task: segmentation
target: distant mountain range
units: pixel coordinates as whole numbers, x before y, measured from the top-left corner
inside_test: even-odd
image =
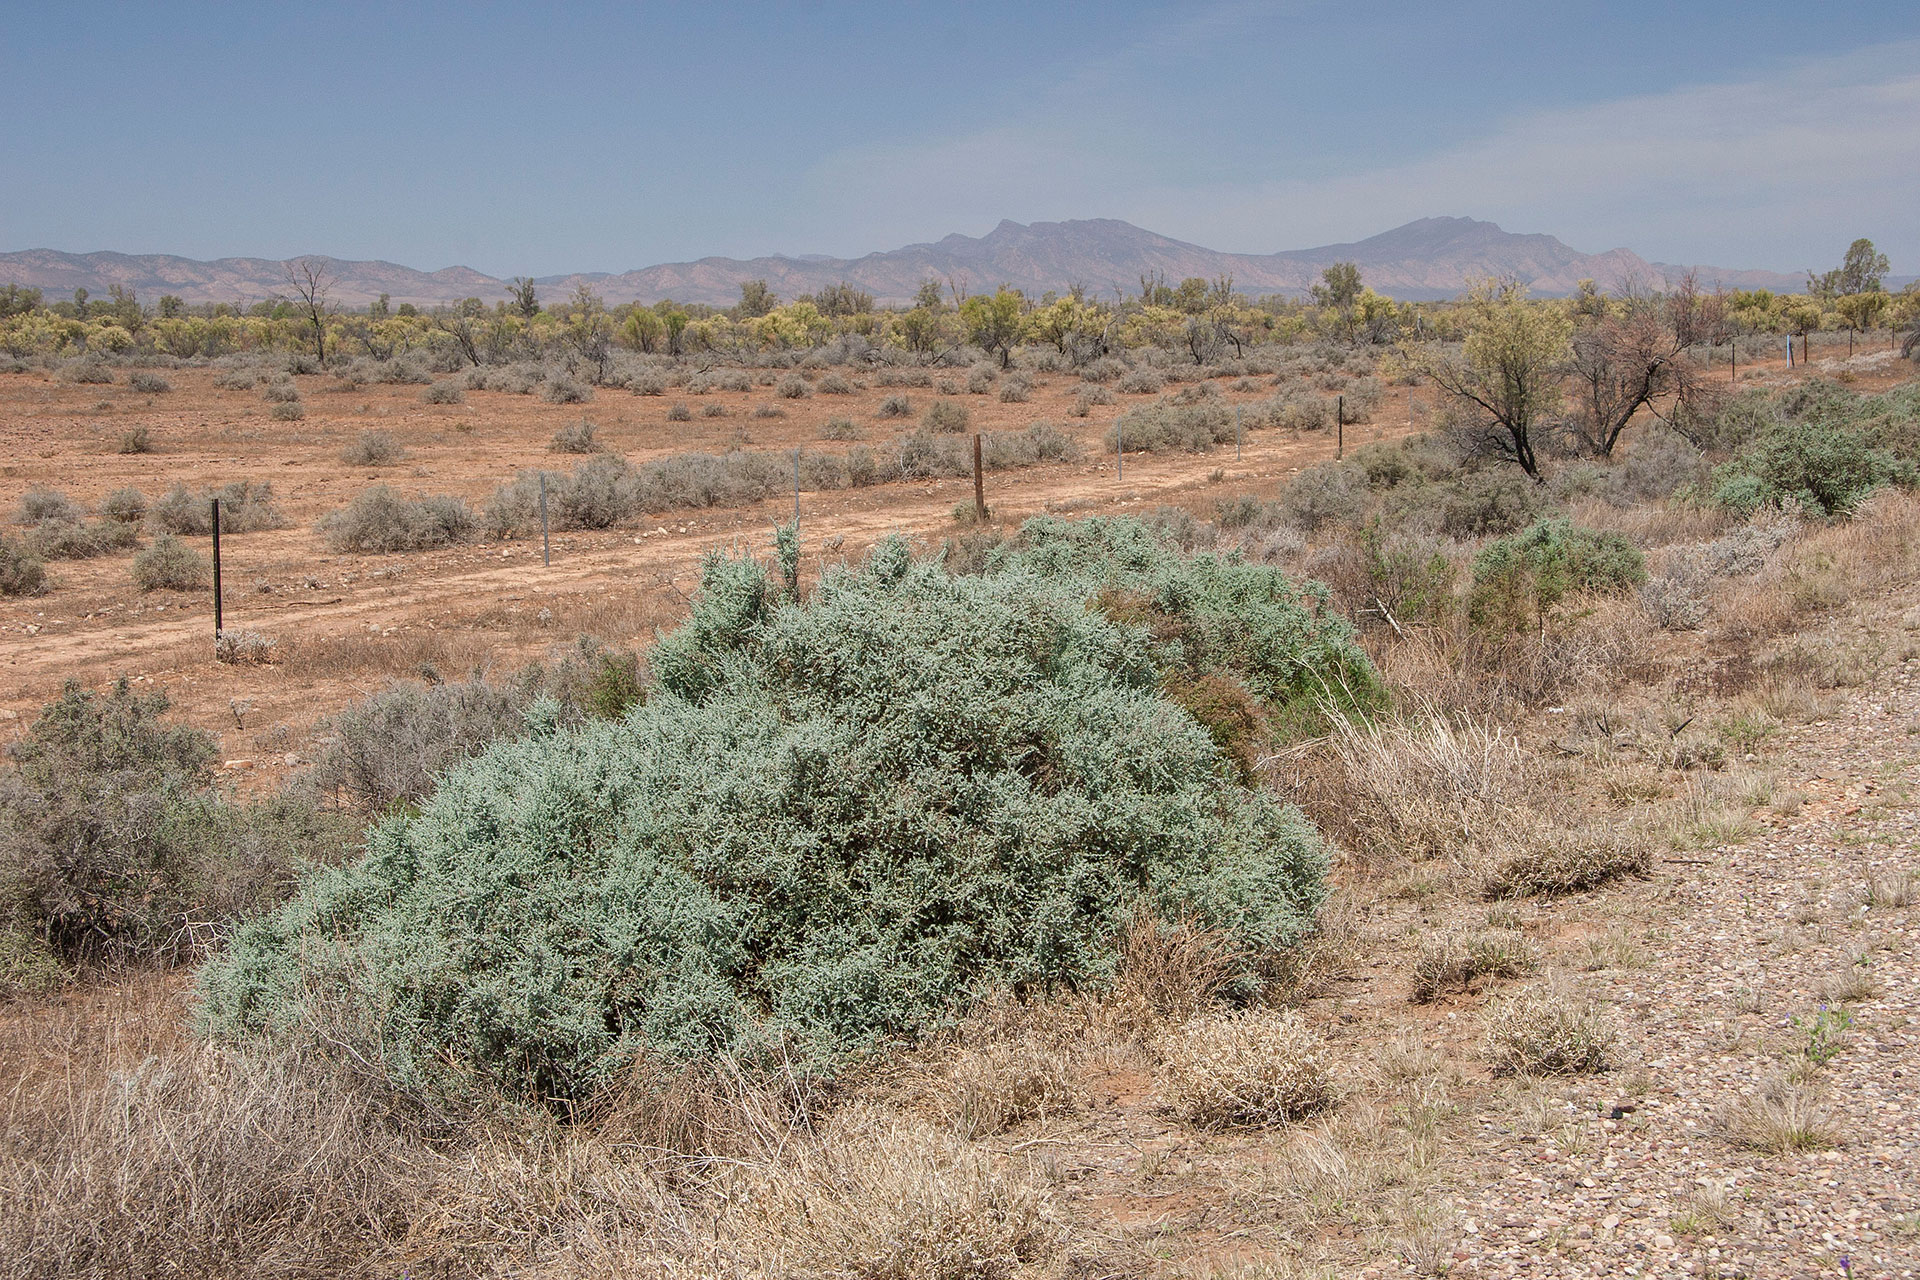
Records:
[[[1100,298],[1138,291],[1142,275],[1161,274],[1171,284],[1189,277],[1232,276],[1238,289],[1251,295],[1304,293],[1334,261],[1354,261],[1371,287],[1398,299],[1423,300],[1453,297],[1477,277],[1519,278],[1541,295],[1566,295],[1587,277],[1612,290],[1630,282],[1662,288],[1692,270],[1704,287],[1802,289],[1805,275],[1649,262],[1624,247],[1587,255],[1546,234],[1511,234],[1492,223],[1457,216],[1421,219],[1358,242],[1260,255],[1221,252],[1159,235],[1115,219],[1095,219],[1021,224],[1006,220],[984,237],[959,235],[857,258],[771,256],[744,260],[714,257],[623,272],[551,276],[537,280],[543,298],[559,299],[583,282],[609,302],[675,300],[725,306],[738,302],[740,282],[762,278],[785,300],[845,281],[871,293],[882,303],[905,303],[926,278],[956,282],[974,292],[1009,283],[1034,295],[1081,285]],[[0,254],[0,282],[41,288],[51,297],[64,297],[80,286],[101,297],[115,284],[134,289],[145,302],[170,293],[191,302],[254,302],[289,291],[283,262],[250,257],[201,261],[168,255],[78,254],[39,249]],[[489,303],[505,297],[507,282],[461,266],[426,272],[383,261],[328,260],[335,279],[332,295],[337,304],[360,308],[386,293],[393,303],[431,307],[477,296]]]

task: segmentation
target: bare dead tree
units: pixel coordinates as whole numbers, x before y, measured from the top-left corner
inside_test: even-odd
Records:
[[[1575,330],[1568,367],[1576,410],[1570,426],[1580,446],[1596,457],[1611,457],[1619,439],[1637,413],[1646,409],[1665,419],[1700,393],[1698,374],[1684,354],[1694,335],[1696,311],[1691,295],[1683,294],[1663,300],[1631,295],[1616,309]]]
[[[285,268],[288,281],[298,297],[313,327],[318,359],[324,363],[327,319],[331,312],[330,292],[334,279],[325,259],[308,257],[287,262]]]

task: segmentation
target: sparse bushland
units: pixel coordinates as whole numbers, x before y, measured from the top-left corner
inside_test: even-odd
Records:
[[[711,559],[692,617],[648,656],[659,687],[620,723],[554,728],[502,744],[447,774],[417,817],[395,816],[373,829],[368,860],[318,879],[284,912],[251,926],[203,978],[206,1017],[224,1036],[300,1036],[324,988],[342,992],[394,1079],[414,1088],[469,1090],[483,1082],[552,1099],[585,1097],[635,1052],[691,1060],[717,1051],[830,1065],[866,1043],[931,1030],[953,1002],[1006,982],[1092,983],[1109,971],[1124,923],[1141,910],[1191,915],[1223,933],[1245,990],[1302,935],[1321,896],[1319,842],[1293,812],[1237,784],[1206,729],[1154,690],[1162,670],[1226,670],[1276,701],[1372,679],[1343,628],[1317,618],[1288,581],[1269,570],[1180,556],[1129,522],[1054,527],[1041,521],[984,575],[955,578],[885,542],[861,568],[831,571],[808,601],[792,601],[753,561]],[[418,1001],[420,964],[459,966],[488,1006]],[[610,985],[539,974],[546,954],[627,975]],[[929,939],[912,923],[935,897],[970,922]],[[823,843],[857,872],[820,880],[794,851]],[[445,915],[454,876],[499,910]],[[1109,586],[1139,599],[1126,618],[1089,605]],[[596,848],[592,880],[540,871]],[[1177,657],[1148,643],[1154,619],[1188,636]],[[935,723],[888,711],[922,704],[935,680],[943,692]],[[992,786],[934,783],[956,768]],[[638,804],[657,816],[638,826],[619,816]],[[514,939],[509,953],[495,950],[492,919]],[[960,751],[928,755],[928,732]],[[877,850],[920,849],[904,866]],[[627,885],[611,899],[589,883]]]
[[[546,474],[550,527],[557,529],[605,529],[627,524],[642,515],[680,509],[745,506],[791,490],[795,480],[792,454],[737,449],[721,454],[696,452],[651,459],[636,466],[618,455],[600,454],[565,474]],[[915,431],[882,446],[858,445],[844,454],[801,451],[799,484],[808,491],[827,491],[897,480],[970,475],[971,445],[959,439]],[[1041,422],[1021,431],[985,433],[982,451],[983,468],[997,470],[1077,457],[1075,443],[1052,424]],[[525,472],[498,488],[486,504],[484,521],[492,537],[525,537],[539,529],[539,473]],[[839,418],[826,425],[831,439],[859,438],[858,428]]]
[[[393,1091],[378,1037],[346,1000],[316,1001],[281,1043],[222,1047],[181,1031],[174,988],[94,988],[26,932],[0,933],[0,980],[23,994],[60,988],[63,1002],[12,1009],[0,1030],[0,1114],[13,1140],[0,1155],[0,1251],[21,1274],[459,1274],[499,1266],[542,1274],[840,1273],[861,1257],[913,1272],[1151,1274],[1233,1268],[1175,1218],[1147,1233],[1115,1232],[1104,1216],[1115,1199],[1232,1215],[1231,1249],[1272,1249],[1276,1273],[1448,1265],[1464,1237],[1441,1205],[1512,1148],[1502,1110],[1510,1090],[1559,1111],[1561,1086],[1501,1047],[1490,1064],[1432,1029],[1441,1010],[1396,1011],[1425,984],[1470,1027],[1477,1007],[1535,966],[1596,965],[1566,934],[1589,927],[1638,940],[1646,966],[1671,962],[1654,928],[1686,927],[1691,855],[1645,886],[1621,882],[1662,838],[1709,859],[1762,816],[1792,814],[1790,792],[1765,798],[1767,754],[1903,653],[1900,632],[1870,611],[1908,584],[1920,537],[1920,501],[1885,483],[1830,518],[1794,497],[1764,502],[1750,523],[1716,503],[1706,479],[1757,433],[1689,445],[1636,419],[1610,463],[1543,457],[1543,484],[1424,443],[1353,449],[1345,466],[1309,469],[1320,492],[1221,502],[1210,524],[1184,511],[1150,517],[1170,540],[1327,581],[1326,613],[1349,617],[1378,664],[1390,703],[1301,725],[1219,669],[1162,673],[1151,687],[1203,727],[1231,778],[1302,783],[1303,804],[1339,848],[1341,891],[1306,940],[1285,950],[1249,1010],[1293,998],[1337,1065],[1339,1104],[1267,1136],[1230,1121],[1168,1136],[1164,1045],[1223,1042],[1221,1005],[1247,1002],[1245,957],[1219,930],[1133,916],[1105,980],[984,1002],[1019,1009],[979,1038],[938,1019],[917,1049],[887,1039],[829,1091],[760,1061],[642,1057],[555,1120],[477,1089],[470,1108],[443,1094]],[[1547,519],[1626,541],[1644,560],[1647,583],[1568,590],[1517,632],[1474,620],[1471,604],[1476,554]],[[1715,1110],[1691,1158],[1752,1162],[1735,1144],[1786,1156],[1840,1134],[1823,1075],[1792,1056],[1794,1098]],[[354,748],[410,766],[403,799],[336,799],[358,814],[429,807],[441,759],[469,769],[470,749],[433,756],[449,731],[405,697]],[[948,466],[957,438],[913,431],[869,448],[804,456],[807,486]],[[1581,1118],[1522,1133],[1581,1161],[1599,1134],[1586,1097],[1630,1099],[1641,1086],[1628,1071],[1574,1088]],[[1847,892],[1868,892],[1863,929],[1905,922],[1896,875],[1839,883],[1821,930],[1838,929]],[[562,709],[499,717],[499,736],[527,745],[579,721],[568,694],[552,694]],[[947,560],[985,574],[1021,542],[990,526]],[[1434,727],[1496,741],[1486,756],[1515,775],[1474,793],[1469,742],[1447,747]],[[1336,759],[1344,724],[1388,740],[1361,780]],[[1810,969],[1822,992],[1863,998],[1844,956]],[[1183,626],[1143,618],[1159,661],[1189,645]],[[1733,1259],[1752,1215],[1743,1200],[1716,1242]],[[1288,985],[1324,944],[1329,987]],[[650,680],[638,665],[608,685],[616,705]],[[1892,413],[1865,440],[1899,459]],[[1323,353],[1297,351],[1311,379],[1336,370]],[[1610,828],[1642,833],[1622,848],[1585,840]],[[1265,377],[1274,351],[1253,348],[1245,372]],[[1767,415],[1803,412],[1793,396],[1768,397]],[[803,355],[766,361],[770,380]],[[967,352],[937,368],[961,378]],[[1392,1031],[1418,1023],[1417,1047]],[[1574,901],[1506,901],[1573,892]]]

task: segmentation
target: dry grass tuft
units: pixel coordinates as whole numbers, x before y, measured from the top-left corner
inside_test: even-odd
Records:
[[[1558,895],[1586,891],[1627,876],[1645,876],[1652,867],[1652,850],[1644,835],[1630,830],[1611,829],[1563,830],[1541,830],[1529,848],[1498,859],[1483,874],[1480,891],[1488,898]]]
[[[1726,1108],[1721,1117],[1724,1132],[1738,1147],[1778,1155],[1826,1149],[1837,1145],[1829,1117],[1819,1105],[1814,1090],[1807,1085],[1776,1077],[1765,1082],[1758,1090]]]
[[[946,1076],[933,1087],[939,1108],[960,1136],[972,1141],[997,1134],[1027,1121],[1075,1111],[1085,1099],[1074,1081],[1072,1057],[1062,1049],[1026,1039],[1014,1039],[961,1049],[953,1058]]]
[[[1232,1017],[1196,1020],[1159,1038],[1158,1047],[1163,1060],[1161,1090],[1170,1110],[1188,1123],[1202,1129],[1275,1126],[1308,1117],[1333,1107],[1338,1099],[1326,1043],[1297,1013],[1256,1010]]]
[[[1485,1053],[1495,1074],[1563,1075],[1604,1071],[1617,1033],[1600,1009],[1591,1003],[1578,1000],[1552,983],[1544,983],[1491,1002],[1485,1012]]]
[[[1539,961],[1522,933],[1512,929],[1494,928],[1475,931],[1447,930],[1423,940],[1413,968],[1413,1000],[1423,1003],[1450,989],[1470,989],[1476,977],[1515,978],[1534,972]]]
[[[186,1037],[178,985],[144,979],[118,991],[95,989],[68,1006],[0,1024],[0,1268],[13,1277],[343,1277],[535,1274],[550,1277],[718,1276],[1016,1277],[1058,1266],[1064,1243],[1044,1188],[941,1126],[882,1110],[847,1108],[823,1128],[806,1115],[815,1101],[780,1078],[754,1079],[722,1063],[674,1075],[637,1073],[632,1093],[568,1124],[503,1105],[429,1126],[419,1110],[324,1061],[287,1054],[250,1056],[208,1048]]]
[[[1422,701],[1404,716],[1363,721],[1332,714],[1329,744],[1335,769],[1313,814],[1324,823],[1344,827],[1351,843],[1373,862],[1388,864],[1458,855],[1481,837],[1496,815],[1526,802],[1528,772],[1526,755],[1514,739],[1490,723],[1447,717],[1434,702]]]
[[[1866,893],[1866,900],[1870,906],[1877,908],[1902,908],[1914,905],[1916,901],[1920,901],[1920,874],[1908,871],[1875,876],[1869,882]]]
[[[820,1142],[802,1147],[777,1167],[741,1174],[728,1197],[740,1207],[722,1217],[722,1232],[738,1258],[766,1274],[894,1280],[933,1278],[1008,1280],[1062,1259],[1063,1240],[1048,1193],[1033,1178],[998,1168],[987,1154],[931,1126],[889,1115],[854,1112]]]
[[[1185,1022],[1218,1003],[1244,979],[1245,964],[1224,935],[1195,924],[1166,925],[1146,911],[1137,915],[1122,945],[1119,960],[1119,977],[1112,992],[1101,1005],[1101,1013],[1122,1032],[1144,1035],[1166,1022]]]

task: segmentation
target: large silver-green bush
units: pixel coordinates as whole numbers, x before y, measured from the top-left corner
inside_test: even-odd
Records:
[[[201,978],[203,1018],[218,1035],[361,1035],[401,1082],[442,1088],[480,1080],[549,1098],[578,1097],[642,1054],[683,1060],[712,1052],[775,1054],[825,1067],[859,1049],[935,1026],[990,989],[1097,983],[1113,971],[1117,936],[1137,910],[1206,922],[1239,946],[1248,985],[1306,928],[1323,894],[1324,849],[1299,812],[1238,784],[1209,731],[1158,690],[1170,670],[1200,650],[1262,691],[1342,673],[1373,678],[1344,630],[1272,570],[1174,554],[1135,524],[1036,526],[1030,543],[980,575],[956,576],[887,541],[861,567],[831,571],[799,602],[747,558],[711,558],[690,618],[650,654],[658,686],[621,721],[537,730],[452,770],[419,809],[376,825],[363,861],[316,875],[287,907],[246,927]],[[1130,583],[1190,626],[1174,640],[1098,606],[1099,593]],[[1227,606],[1243,608],[1237,633],[1207,620]]]

